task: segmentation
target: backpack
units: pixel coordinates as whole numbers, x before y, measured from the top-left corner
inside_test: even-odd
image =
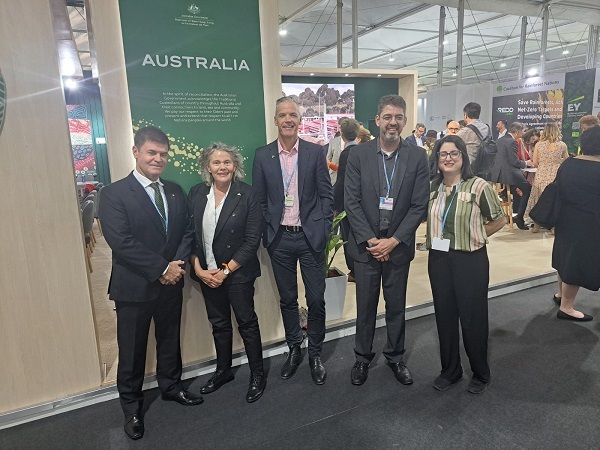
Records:
[[[488,136],[484,139],[478,128],[474,125],[467,125],[477,136],[480,141],[478,152],[476,157],[471,166],[474,174],[479,177],[484,179],[487,181],[491,181],[491,171],[495,161],[497,153],[497,144],[492,138],[492,134],[488,124]]]

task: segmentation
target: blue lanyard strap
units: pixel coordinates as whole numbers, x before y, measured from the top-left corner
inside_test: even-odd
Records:
[[[440,209],[441,231],[441,237],[443,240],[443,234],[448,215],[452,205],[452,203],[457,195],[458,192],[462,183],[462,179],[457,186],[455,191],[446,209],[445,215],[444,212],[444,205],[440,200]],[[445,196],[443,190],[444,185],[442,182],[439,187],[441,200],[445,200]]]
[[[284,184],[285,190],[285,194],[287,197],[289,190],[290,186],[295,173],[298,166],[298,159],[297,159],[293,170],[287,182],[285,181],[286,177],[286,175],[284,171],[283,166],[281,167]]]
[[[386,167],[385,160],[385,156],[382,151],[382,156],[383,170],[385,175],[387,187],[386,199],[390,197],[389,196],[391,191],[391,184],[393,181],[395,173],[396,164],[398,156],[398,151],[397,149],[394,161],[394,165],[392,170],[391,177],[388,178],[387,168]]]

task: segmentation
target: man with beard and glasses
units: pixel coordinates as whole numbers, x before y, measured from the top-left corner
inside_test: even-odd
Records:
[[[348,240],[348,251],[354,262],[357,311],[355,346],[356,361],[351,372],[351,382],[355,385],[362,385],[367,379],[369,366],[375,355],[372,348],[380,289],[382,284],[386,310],[387,342],[382,351],[397,380],[404,385],[412,384],[412,377],[403,360],[405,335],[405,310],[407,281],[410,262],[415,256],[415,233],[422,220],[426,210],[429,192],[429,172],[426,152],[421,148],[402,139],[400,135],[406,123],[406,101],[398,95],[388,95],[380,98],[376,122],[380,129],[380,137],[358,146],[349,154],[345,177],[345,207],[351,230]]]

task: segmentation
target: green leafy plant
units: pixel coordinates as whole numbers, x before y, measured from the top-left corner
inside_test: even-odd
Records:
[[[329,276],[331,265],[335,256],[338,251],[347,241],[343,241],[341,235],[338,233],[339,229],[339,224],[346,216],[346,212],[342,211],[341,213],[337,214],[334,218],[328,239],[327,244],[325,251],[326,271],[326,276]]]

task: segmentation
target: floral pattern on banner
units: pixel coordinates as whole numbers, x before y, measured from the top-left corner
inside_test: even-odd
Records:
[[[71,139],[72,151],[76,177],[84,182],[86,175],[96,175],[96,169],[95,156],[93,150],[91,128],[90,122],[87,118],[87,111],[85,106],[81,105],[67,105],[68,120]]]

